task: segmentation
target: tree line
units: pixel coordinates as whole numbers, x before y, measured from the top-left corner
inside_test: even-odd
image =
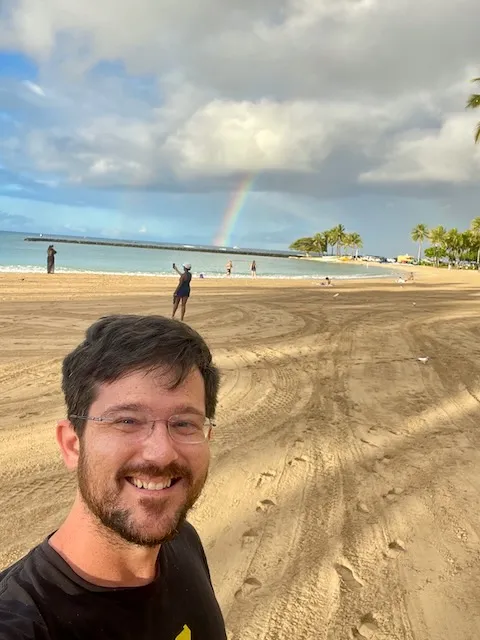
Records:
[[[321,254],[328,253],[329,247],[331,248],[331,255],[333,255],[335,249],[337,257],[342,254],[342,249],[355,251],[355,256],[358,256],[358,250],[363,247],[363,242],[361,236],[355,232],[348,233],[343,224],[339,224],[329,230],[319,232],[310,237],[299,238],[292,243],[289,248],[295,250],[307,253],[317,253]]]
[[[441,258],[446,258],[451,262],[457,264],[462,260],[474,262],[480,267],[480,217],[476,217],[471,221],[470,228],[464,231],[459,231],[456,227],[448,230],[442,225],[429,229],[426,224],[418,224],[412,229],[411,236],[413,241],[418,243],[418,252],[417,261],[421,263],[423,245],[428,240],[431,246],[426,249],[424,253],[426,257],[434,260],[437,267]]]

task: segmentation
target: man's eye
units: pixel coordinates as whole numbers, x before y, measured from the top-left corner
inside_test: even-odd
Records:
[[[176,420],[178,421],[174,421],[172,425],[175,429],[185,431],[189,431],[198,430],[199,426],[195,423],[191,421],[185,420]]]
[[[113,420],[113,423],[120,426],[136,426],[140,424],[141,424],[141,420],[137,418],[131,417],[118,417]]]

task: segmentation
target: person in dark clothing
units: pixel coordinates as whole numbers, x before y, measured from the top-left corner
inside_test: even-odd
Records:
[[[49,274],[54,273],[55,267],[55,256],[57,252],[54,248],[54,245],[49,245],[48,249],[47,250],[47,273]]]
[[[254,259],[251,264],[251,274],[253,278],[256,278],[257,273],[257,269],[256,262]]]
[[[173,307],[172,318],[174,318],[180,303],[181,305],[181,320],[183,321],[186,311],[186,307],[190,294],[190,283],[192,278],[191,269],[191,264],[187,263],[182,265],[184,269],[183,273],[178,269],[174,262],[173,269],[179,274],[180,278],[178,285],[173,296]]]
[[[217,401],[219,376],[209,349],[199,334],[185,324],[159,316],[118,315],[101,318],[87,330],[85,340],[63,360],[62,381],[68,416],[57,424],[57,441],[67,468],[76,472],[78,489],[71,511],[61,526],[27,555],[0,573],[0,640],[190,640],[226,640],[225,624],[213,590],[205,553],[198,535],[185,517],[201,493],[209,469],[209,443]]]

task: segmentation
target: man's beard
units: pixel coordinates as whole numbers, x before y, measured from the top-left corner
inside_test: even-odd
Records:
[[[189,468],[173,463],[161,469],[152,464],[141,467],[124,469],[117,474],[116,482],[117,490],[111,489],[107,490],[102,494],[95,490],[94,479],[96,475],[90,467],[88,457],[85,451],[81,448],[77,472],[78,486],[81,497],[92,514],[99,520],[102,525],[119,536],[125,541],[132,544],[148,547],[155,547],[172,539],[176,536],[188,513],[200,496],[208,474],[208,470],[196,483]],[[120,483],[126,481],[126,477],[130,477],[144,474],[154,478],[181,478],[188,488],[186,500],[177,510],[170,519],[165,531],[160,535],[150,535],[141,531],[141,526],[137,525],[131,509],[119,507]],[[160,523],[169,498],[152,500],[149,496],[139,500],[141,508],[152,517],[157,516]]]

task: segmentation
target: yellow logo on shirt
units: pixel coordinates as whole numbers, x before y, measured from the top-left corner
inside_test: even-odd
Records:
[[[191,640],[191,631],[187,625],[184,625],[183,629],[179,635],[177,636],[175,640]]]

